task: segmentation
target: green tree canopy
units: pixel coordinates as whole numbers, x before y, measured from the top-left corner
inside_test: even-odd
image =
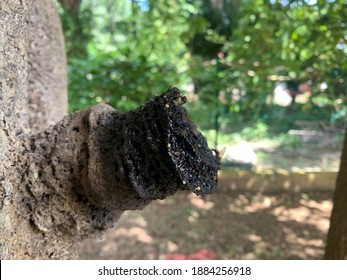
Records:
[[[309,103],[291,108],[291,112],[298,113],[300,118],[304,118],[305,111],[317,111],[322,118],[343,117],[346,111],[347,69],[347,3],[342,0],[331,1],[247,0],[238,1],[224,0],[187,0],[91,1],[83,0],[75,17],[79,17],[79,24],[84,28],[74,29],[77,23],[72,22],[66,12],[67,8],[62,5],[61,9],[67,40],[70,80],[70,111],[101,102],[108,102],[122,110],[132,109],[148,98],[163,91],[170,85],[175,85],[187,90],[194,118],[207,128],[215,127],[218,119],[227,122],[232,118],[233,122],[260,119],[266,122],[278,118],[279,111],[283,116],[288,111],[275,108],[267,99],[279,81],[286,82],[288,87],[296,94],[300,84],[305,83],[311,88]],[[81,35],[81,40],[73,39]]]

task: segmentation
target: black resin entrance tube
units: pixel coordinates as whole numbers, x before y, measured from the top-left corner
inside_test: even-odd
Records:
[[[100,112],[96,109],[90,113],[89,120],[90,125],[89,148],[89,168],[85,174],[88,182],[81,191],[96,205],[111,209],[138,209],[155,199],[162,199],[180,190],[189,190],[198,195],[212,194],[218,185],[217,175],[220,165],[220,156],[209,148],[205,139],[190,119],[183,105],[186,101],[177,88],[172,88],[137,109],[126,113],[119,113],[111,109]]]

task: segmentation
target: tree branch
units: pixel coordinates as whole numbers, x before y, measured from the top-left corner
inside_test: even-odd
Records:
[[[163,199],[179,190],[189,190],[199,195],[213,193],[217,186],[217,172],[220,167],[220,158],[209,149],[205,140],[192,123],[182,105],[186,101],[174,87],[164,94],[155,98],[136,110],[125,113],[116,112],[113,108],[107,105],[99,105],[65,118],[59,123],[47,130],[32,136],[27,147],[29,151],[25,179],[27,187],[22,190],[22,200],[31,224],[43,235],[43,239],[51,243],[59,237],[59,246],[49,247],[49,251],[39,250],[31,250],[40,253],[34,258],[57,258],[72,257],[65,252],[73,252],[72,247],[83,238],[100,234],[103,230],[112,227],[123,211],[131,209],[140,209],[155,199]]]

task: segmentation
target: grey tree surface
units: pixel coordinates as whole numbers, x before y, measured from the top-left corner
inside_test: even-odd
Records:
[[[325,254],[325,259],[332,260],[347,260],[347,221],[346,217],[347,209],[347,134],[346,132],[344,141],[343,150],[341,156],[340,169],[337,177],[336,184],[335,192],[333,202],[334,206],[331,214],[329,232],[328,232],[326,249]]]
[[[127,113],[120,113],[108,105],[100,105],[66,116],[67,103],[66,92],[66,63],[60,22],[52,0],[10,0],[0,2],[0,230],[0,259],[68,259],[75,258],[77,243],[87,237],[98,236],[113,225],[125,210],[142,208],[155,199],[163,199],[179,190],[188,190],[200,195],[212,193],[217,186],[217,172],[220,167],[220,157],[208,148],[206,141],[191,122],[183,106],[185,99],[175,87],[135,110]]]

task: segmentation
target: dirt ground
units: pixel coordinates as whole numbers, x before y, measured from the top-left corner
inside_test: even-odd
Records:
[[[225,187],[219,187],[216,193],[202,198],[190,193],[181,192],[163,201],[154,201],[142,211],[131,211],[125,212],[117,224],[104,235],[103,240],[87,240],[79,246],[80,259],[166,259],[169,254],[186,255],[196,254],[206,249],[216,255],[218,259],[322,259],[332,206],[333,192],[293,193],[270,193],[266,194],[245,192],[236,192]],[[322,140],[317,144],[308,142],[295,149],[283,147],[275,148],[259,143],[253,147],[257,154],[261,169],[269,169],[284,168],[290,171],[298,170],[309,171],[338,171],[342,143],[342,140],[335,145],[322,147]]]
[[[328,192],[295,194],[291,193],[265,194],[255,193],[237,193],[221,188],[213,195],[201,198],[193,194],[182,192],[163,201],[154,201],[142,211],[129,211],[124,214],[114,228],[108,231],[102,240],[87,240],[80,247],[80,259],[166,259],[168,254],[194,254],[204,249],[214,252],[218,259],[323,259],[325,241],[329,223],[333,193]]]

